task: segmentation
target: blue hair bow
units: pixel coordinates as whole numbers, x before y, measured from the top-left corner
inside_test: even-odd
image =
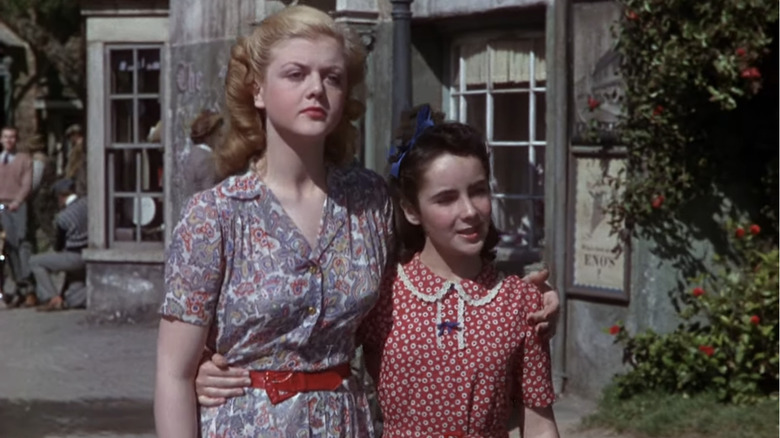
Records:
[[[431,106],[426,104],[421,107],[418,112],[415,131],[413,137],[406,143],[398,147],[391,147],[389,155],[392,156],[399,154],[396,160],[391,165],[390,173],[394,178],[398,178],[401,163],[406,154],[410,151],[421,134],[429,127],[433,126],[434,122],[431,116]]]

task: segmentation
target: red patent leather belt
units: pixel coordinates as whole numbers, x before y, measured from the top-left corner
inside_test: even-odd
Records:
[[[250,371],[251,387],[265,389],[270,400],[273,404],[277,404],[292,397],[300,392],[315,391],[331,391],[336,389],[342,384],[343,380],[351,375],[350,365],[346,363],[323,371],[313,372],[291,371]]]

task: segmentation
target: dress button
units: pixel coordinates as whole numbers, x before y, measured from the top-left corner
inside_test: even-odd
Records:
[[[310,274],[316,274],[319,270],[318,266],[314,265],[311,265],[309,269]]]
[[[314,315],[317,313],[317,309],[315,307],[309,306],[307,310],[308,314],[313,316]]]

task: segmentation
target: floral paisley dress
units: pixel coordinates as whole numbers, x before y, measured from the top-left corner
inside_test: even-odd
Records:
[[[254,172],[232,177],[212,189],[196,194],[184,209],[182,219],[174,231],[166,266],[166,293],[161,310],[162,314],[193,324],[211,326],[207,346],[225,357],[231,365],[253,370],[318,371],[349,362],[355,352],[355,333],[359,324],[377,300],[380,281],[388,260],[388,242],[392,242],[392,206],[384,183],[378,175],[356,167],[328,169],[328,192],[316,247],[312,248],[273,194]],[[250,437],[371,437],[375,434],[362,380],[350,376],[337,390],[300,393],[276,405],[271,404],[264,389],[248,388],[245,396],[228,399],[221,407],[200,408],[201,433],[204,438]]]
[[[508,437],[507,426],[511,398],[522,401],[525,406],[546,407],[554,402],[550,365],[549,344],[541,341],[526,321],[527,314],[542,307],[541,294],[535,286],[526,283],[516,276],[505,277],[488,262],[475,280],[465,280],[455,283],[438,276],[420,261],[418,254],[409,262],[396,268],[395,275],[388,275],[383,283],[380,300],[360,331],[368,361],[369,355],[380,354],[378,394],[384,421],[383,437],[452,437],[489,438]]]

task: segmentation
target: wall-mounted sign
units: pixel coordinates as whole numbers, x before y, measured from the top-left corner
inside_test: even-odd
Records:
[[[577,296],[626,302],[628,299],[629,269],[628,249],[610,223],[610,217],[605,208],[613,197],[617,195],[613,186],[608,183],[610,179],[623,177],[625,170],[625,158],[606,155],[579,155],[575,153],[571,158],[571,171],[569,187],[569,215],[570,221],[567,293]]]

